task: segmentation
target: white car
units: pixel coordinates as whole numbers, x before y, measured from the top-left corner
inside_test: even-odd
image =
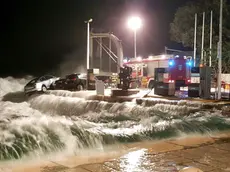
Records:
[[[53,86],[54,82],[60,79],[61,78],[50,75],[46,75],[39,77],[35,78],[28,83],[24,88],[24,90],[25,94],[29,94],[34,92],[38,92],[40,91],[44,92],[48,89],[51,89]]]

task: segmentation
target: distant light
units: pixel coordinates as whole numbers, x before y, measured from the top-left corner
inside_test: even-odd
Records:
[[[88,20],[84,22],[86,23],[90,23],[94,20],[91,18]]]
[[[180,56],[178,55],[174,56],[177,58]]]
[[[166,58],[166,55],[162,55],[161,58],[164,59]]]
[[[142,61],[142,57],[137,57],[137,61]]]
[[[79,75],[78,76],[80,79],[88,77],[87,76],[87,74],[82,73]]]
[[[152,59],[153,59],[153,56],[150,56],[147,58]]]
[[[124,58],[123,63],[127,63],[128,61],[129,60],[125,59]]]

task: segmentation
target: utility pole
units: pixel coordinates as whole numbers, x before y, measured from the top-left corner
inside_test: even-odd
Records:
[[[204,64],[204,39],[205,25],[205,12],[203,12],[203,20],[202,33],[202,42],[201,55],[201,64]]]
[[[218,90],[218,95],[217,99],[220,100],[221,98],[221,82],[222,66],[222,33],[223,17],[223,0],[220,0],[220,17],[219,32],[219,46],[218,51],[219,49],[218,58],[218,84],[217,82]]]
[[[213,27],[213,11],[211,11],[210,27],[210,47],[209,60],[209,65],[211,68],[212,64],[212,41]]]
[[[87,60],[87,71],[89,68],[89,62],[90,48],[90,23],[94,20],[90,19],[87,21],[84,22],[87,24],[87,58],[86,56]]]
[[[197,38],[197,12],[195,15],[195,21],[194,34],[194,68],[196,65],[196,46],[197,42],[196,44]]]
[[[101,46],[99,47],[99,51],[100,63],[100,70],[103,71],[103,70],[102,67],[103,69],[102,64],[102,46]],[[99,41],[100,45],[102,45],[103,45],[102,40],[102,38],[99,38]]]
[[[137,36],[136,32],[137,32],[135,28],[134,31],[134,59],[138,58],[137,57],[137,51],[136,48],[137,50],[136,44],[137,40]],[[136,79],[138,79],[138,66],[136,66]]]
[[[136,33],[136,28],[134,31],[134,59],[138,58],[137,57],[136,53],[137,55],[136,51],[137,53],[136,48],[137,50],[136,46],[136,42],[137,38]]]
[[[110,58],[109,59],[109,72],[111,72],[111,54],[112,48],[111,44],[112,46],[111,42],[111,38],[109,38],[109,51],[110,49],[109,54]]]

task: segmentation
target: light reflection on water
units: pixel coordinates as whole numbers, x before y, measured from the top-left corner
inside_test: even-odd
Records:
[[[145,151],[148,149],[141,149],[136,151],[130,152],[122,157],[121,156],[120,163],[120,169],[125,172],[127,172],[136,171],[136,172],[145,170],[143,166],[142,165],[143,163],[148,164],[149,164],[148,161],[145,156]]]
[[[152,155],[148,154],[148,150],[146,149],[142,149],[134,151],[133,151],[123,156],[119,159],[119,169],[120,171],[129,172],[150,172],[155,171],[174,172],[178,172],[178,171],[183,168],[181,166],[177,166],[175,162],[167,160],[167,157],[159,155]]]

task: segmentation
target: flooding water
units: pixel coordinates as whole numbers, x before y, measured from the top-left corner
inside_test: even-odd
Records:
[[[123,103],[110,103],[97,101],[87,100],[87,97],[92,96],[95,92],[85,92],[51,91],[47,94],[34,95],[29,98],[25,97],[22,91],[29,78],[16,79],[10,78],[0,78],[0,160],[4,160],[21,159],[29,156],[38,157],[57,152],[68,152],[69,154],[78,155],[82,150],[91,149],[102,149],[109,145],[114,145],[118,143],[127,143],[148,140],[156,140],[174,137],[186,136],[192,134],[209,134],[213,132],[226,130],[230,129],[230,118],[221,115],[221,111],[215,109],[203,110],[199,104],[186,103],[182,102],[167,102],[167,104],[158,100],[151,100],[138,105],[136,101]]]

